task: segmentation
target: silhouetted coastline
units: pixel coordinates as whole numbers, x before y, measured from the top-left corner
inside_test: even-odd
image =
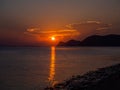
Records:
[[[118,65],[108,66],[110,67],[101,68],[95,71],[92,71],[87,73],[82,76],[80,75],[74,76],[68,80],[66,80],[61,83],[59,83],[53,86],[54,87],[48,87],[44,89],[47,90],[120,90],[120,64],[116,64]]]
[[[70,40],[66,42],[58,42],[60,43],[56,46],[120,46],[120,35],[117,35],[112,34],[103,36],[96,35],[90,36],[83,40],[84,41]]]

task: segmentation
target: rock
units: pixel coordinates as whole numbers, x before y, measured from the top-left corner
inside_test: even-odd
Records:
[[[104,68],[101,68],[96,71],[92,71],[87,73],[82,76],[78,75],[71,78],[62,83],[56,84],[54,87],[46,89],[44,90],[120,90],[120,64],[119,64],[117,65],[116,65]]]

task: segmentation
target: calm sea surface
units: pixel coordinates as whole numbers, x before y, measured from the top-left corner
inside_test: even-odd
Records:
[[[63,47],[56,47],[58,48],[52,47],[8,47],[4,48],[0,48],[0,90],[41,90],[45,88],[47,86],[54,85],[54,84],[63,80],[67,79],[73,75],[82,74],[89,71],[90,70],[95,70],[95,69],[111,65],[115,64],[120,63],[120,47],[67,47],[69,48]]]

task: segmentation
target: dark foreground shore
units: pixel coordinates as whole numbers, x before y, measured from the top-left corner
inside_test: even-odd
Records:
[[[115,65],[103,68],[97,69],[99,70],[89,72],[81,76],[80,75],[74,76],[68,80],[66,80],[61,83],[59,83],[53,86],[54,87],[48,87],[44,89],[47,90],[120,90],[120,64],[116,64],[118,65]]]

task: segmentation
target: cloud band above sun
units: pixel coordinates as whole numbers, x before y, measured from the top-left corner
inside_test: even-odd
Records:
[[[25,31],[27,32],[24,32],[25,34],[36,37],[46,38],[50,38],[52,36],[61,38],[66,37],[73,37],[81,35],[79,34],[81,33],[74,29],[69,29],[55,30],[40,30],[40,28],[29,28]]]
[[[33,37],[37,37],[42,40],[44,40],[48,38],[51,38],[52,36],[57,37],[59,37],[59,39],[62,38],[72,39],[78,37],[84,37],[88,35],[94,34],[98,34],[99,32],[99,34],[107,31],[111,28],[112,24],[106,24],[99,21],[84,21],[86,22],[75,23],[66,25],[63,27],[61,28],[63,29],[55,29],[51,30],[53,29],[47,30],[43,30],[39,27],[35,27],[29,28],[24,32],[25,34]]]

